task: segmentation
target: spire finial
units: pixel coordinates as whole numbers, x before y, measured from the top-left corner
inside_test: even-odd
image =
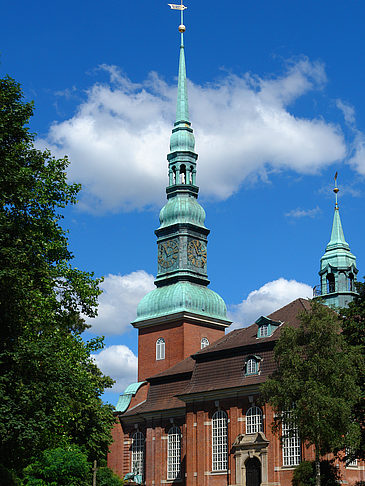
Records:
[[[339,190],[337,186],[337,180],[338,172],[336,171],[334,179],[335,183],[335,189],[334,187],[333,191],[335,194],[335,209],[339,209],[338,202],[338,198],[337,193],[338,195]]]

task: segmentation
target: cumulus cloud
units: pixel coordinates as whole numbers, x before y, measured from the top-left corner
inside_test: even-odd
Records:
[[[128,347],[124,345],[112,345],[102,350],[100,353],[92,355],[97,365],[105,375],[111,376],[116,382],[111,390],[113,392],[117,392],[122,393],[129,384],[137,381],[137,377],[138,359]]]
[[[284,214],[287,217],[299,219],[297,218],[308,217],[315,218],[320,212],[321,211],[319,207],[317,205],[315,208],[311,209],[302,209],[300,208],[294,209]]]
[[[245,327],[252,324],[262,315],[268,315],[294,300],[298,298],[312,298],[312,289],[309,285],[293,280],[287,280],[283,278],[278,279],[267,283],[260,288],[249,293],[248,297],[239,304],[231,307],[229,312],[230,318],[233,322],[229,329],[232,330],[236,328]]]
[[[154,288],[154,277],[142,270],[123,275],[118,275],[110,274],[105,277],[104,281],[100,286],[103,292],[99,298],[98,316],[96,318],[87,320],[87,324],[91,324],[90,332],[104,335],[121,334],[127,330],[131,322],[135,319],[137,306],[142,297]]]
[[[342,133],[338,127],[321,119],[297,117],[290,110],[290,105],[303,95],[322,88],[326,80],[324,66],[304,59],[290,65],[282,76],[265,79],[247,74],[243,76],[227,75],[214,83],[203,85],[189,84],[191,118],[196,135],[199,158],[198,182],[205,197],[219,199],[229,198],[249,175],[266,178],[268,171],[290,169],[302,174],[312,174],[345,156],[345,145]],[[79,106],[73,117],[62,122],[55,122],[50,128],[47,139],[39,141],[39,145],[51,146],[53,152],[59,155],[68,154],[72,162],[69,174],[71,179],[81,182],[84,188],[80,204],[84,209],[95,212],[129,210],[161,204],[163,197],[161,189],[167,182],[167,166],[166,157],[176,102],[176,84],[169,85],[153,72],[144,83],[135,84],[112,66],[101,66],[111,76],[108,83],[96,83],[86,93],[86,98]]]

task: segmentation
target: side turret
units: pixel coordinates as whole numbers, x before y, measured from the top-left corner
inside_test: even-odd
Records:
[[[356,266],[356,257],[351,253],[349,245],[345,239],[340,217],[337,195],[339,190],[337,186],[337,174],[336,172],[334,192],[336,196],[335,210],[330,241],[327,245],[325,252],[320,261],[320,269],[319,273],[320,279],[320,285],[314,289],[315,297],[321,297],[323,301],[326,305],[340,308],[347,306],[353,299],[356,294],[355,283],[358,270]]]

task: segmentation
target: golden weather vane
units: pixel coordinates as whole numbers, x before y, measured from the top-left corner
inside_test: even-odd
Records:
[[[182,34],[185,30],[185,27],[183,23],[183,11],[188,8],[184,5],[183,4],[183,0],[181,0],[181,4],[167,4],[169,5],[171,9],[181,11],[181,23],[179,27],[179,30]]]

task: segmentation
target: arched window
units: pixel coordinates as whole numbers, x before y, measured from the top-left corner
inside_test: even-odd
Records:
[[[156,360],[164,360],[165,358],[165,342],[163,338],[159,338],[156,342]]]
[[[173,425],[168,432],[168,440],[167,463],[167,479],[170,480],[180,479],[181,475],[181,433],[179,427]]]
[[[143,434],[140,432],[136,432],[133,436],[132,440],[132,444],[131,451],[132,451],[131,464],[132,472],[136,474],[143,475],[144,471],[144,450],[145,440]]]
[[[257,361],[253,358],[249,358],[246,363],[246,375],[255,374],[258,372],[258,365]]]
[[[348,290],[350,291],[354,291],[354,277],[353,273],[350,273],[348,276]]]
[[[299,464],[301,459],[301,445],[297,427],[290,420],[290,412],[285,412],[282,423],[282,442],[283,464],[285,466],[295,466]]]
[[[201,349],[205,348],[205,347],[209,346],[209,340],[205,337],[204,336],[201,340]]]
[[[330,272],[327,276],[327,293],[331,293],[335,292],[335,278],[333,274],[331,273]]]
[[[261,409],[258,407],[254,406],[250,408],[249,409],[246,414],[246,434],[252,434],[263,431],[263,417]]]
[[[212,420],[212,471],[223,471],[227,470],[227,451],[228,449],[227,444],[228,430],[227,422],[228,424],[227,415],[224,411],[218,411],[213,414]]]

